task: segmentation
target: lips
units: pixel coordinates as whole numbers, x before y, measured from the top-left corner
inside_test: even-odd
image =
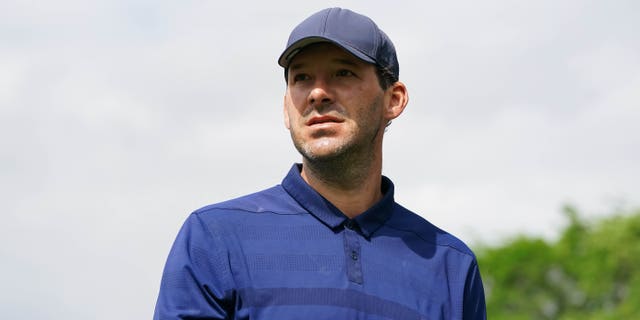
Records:
[[[326,115],[324,116],[317,116],[313,117],[307,121],[306,125],[309,126],[326,123],[339,123],[343,122],[342,120],[336,117]]]

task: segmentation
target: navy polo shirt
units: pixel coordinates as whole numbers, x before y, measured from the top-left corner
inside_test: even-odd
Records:
[[[164,271],[154,317],[158,320],[183,319],[255,319],[259,320],[338,319],[486,319],[483,288],[476,260],[470,249],[459,240],[396,203],[393,184],[388,178],[382,177],[383,198],[367,211],[351,220],[314,190],[300,176],[300,165],[294,165],[281,184],[260,192],[200,209],[189,216],[179,233],[171,250]]]

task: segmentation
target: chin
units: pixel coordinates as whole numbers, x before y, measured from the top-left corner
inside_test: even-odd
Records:
[[[333,149],[328,149],[324,148],[322,149],[305,149],[304,152],[301,152],[304,157],[310,160],[323,161],[330,160],[336,158],[341,154],[339,150]]]
[[[296,147],[303,157],[311,161],[327,161],[341,157],[345,151],[347,149],[345,145],[338,143],[334,141],[322,141],[309,144],[297,145]]]

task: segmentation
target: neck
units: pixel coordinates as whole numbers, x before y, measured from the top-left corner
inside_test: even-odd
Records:
[[[364,159],[334,159],[330,161],[312,161],[303,158],[302,178],[314,189],[350,218],[354,218],[368,209],[382,198],[381,185],[381,173],[382,167],[381,152],[375,152]]]

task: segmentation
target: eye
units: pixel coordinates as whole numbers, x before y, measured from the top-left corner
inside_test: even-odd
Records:
[[[302,81],[310,79],[310,77],[306,74],[302,73],[298,73],[300,74],[295,74],[293,78],[293,81],[296,82]]]
[[[351,71],[346,69],[342,69],[336,72],[336,76],[342,77],[346,77],[355,76],[355,74]]]

